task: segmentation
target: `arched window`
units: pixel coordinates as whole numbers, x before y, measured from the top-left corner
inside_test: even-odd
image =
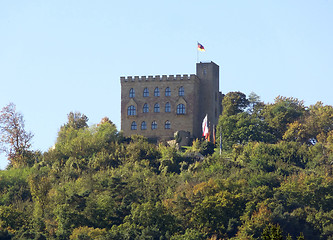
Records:
[[[135,96],[135,91],[132,87],[129,92],[129,96],[130,98],[134,98]]]
[[[177,114],[180,115],[187,113],[186,112],[185,105],[183,104],[178,104],[177,107]]]
[[[149,111],[149,107],[147,103],[145,103],[143,107],[143,113],[148,113]]]
[[[136,115],[136,110],[135,106],[132,105],[128,107],[127,111],[128,115],[132,116],[135,115]]]
[[[131,125],[131,130],[137,130],[137,125],[135,121],[133,121]]]
[[[169,120],[168,119],[165,123],[165,129],[171,129],[171,124]]]
[[[171,106],[169,102],[168,101],[165,105],[165,112],[171,112]]]
[[[165,96],[171,96],[171,91],[169,87],[168,86],[165,90]]]
[[[160,92],[158,87],[156,87],[154,91],[154,96],[159,97],[160,96]]]
[[[149,96],[149,92],[148,88],[145,88],[143,92],[143,97],[148,97]]]
[[[179,96],[184,96],[184,88],[182,85],[179,89]]]
[[[160,107],[158,103],[157,102],[154,106],[154,112],[159,113],[160,111]]]
[[[156,121],[153,121],[151,126],[152,130],[157,129],[157,125]]]
[[[147,129],[147,125],[145,121],[144,120],[141,124],[141,130],[146,130]]]

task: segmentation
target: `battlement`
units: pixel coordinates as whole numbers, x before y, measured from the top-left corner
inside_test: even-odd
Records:
[[[120,77],[120,79],[121,83],[132,82],[136,82],[155,81],[195,81],[198,79],[196,75],[195,74],[187,75],[189,74],[186,74],[182,75],[168,75],[170,76],[165,75],[147,76],[140,76],[142,77],[136,76]]]

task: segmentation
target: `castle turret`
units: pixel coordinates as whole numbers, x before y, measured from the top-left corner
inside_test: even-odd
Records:
[[[205,115],[208,114],[208,121],[210,122],[211,126],[215,125],[216,126],[218,122],[219,115],[221,114],[221,102],[219,88],[219,66],[213,62],[203,63],[201,62],[196,64],[196,74],[200,80],[200,107],[199,105],[200,110],[199,119],[204,119]]]

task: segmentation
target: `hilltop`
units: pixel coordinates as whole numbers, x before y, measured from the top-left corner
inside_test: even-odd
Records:
[[[222,99],[223,111],[216,128],[216,142],[197,139],[188,148],[179,148],[161,143],[157,145],[138,135],[124,137],[109,118],[104,118],[97,125],[87,126],[88,117],[81,113],[69,113],[67,122],[60,128],[55,146],[46,152],[30,150],[31,134],[24,129],[23,116],[16,113],[14,105],[8,106],[1,111],[13,118],[1,118],[2,142],[7,150],[10,166],[0,173],[0,239],[206,239],[333,239],[333,181],[332,172],[333,150],[333,107],[320,102],[306,107],[302,100],[278,96],[273,103],[264,103],[254,92],[248,96],[240,92],[230,92]],[[17,119],[16,125],[5,124],[11,119]]]

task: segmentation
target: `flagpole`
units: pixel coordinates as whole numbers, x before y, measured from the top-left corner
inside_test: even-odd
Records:
[[[199,42],[197,40],[197,48],[196,46],[197,52],[197,63],[199,63],[199,55],[198,46]]]
[[[222,140],[221,127],[220,128],[220,154],[221,156],[222,148]]]
[[[213,125],[213,140],[214,146],[216,143],[216,131],[214,123]]]

